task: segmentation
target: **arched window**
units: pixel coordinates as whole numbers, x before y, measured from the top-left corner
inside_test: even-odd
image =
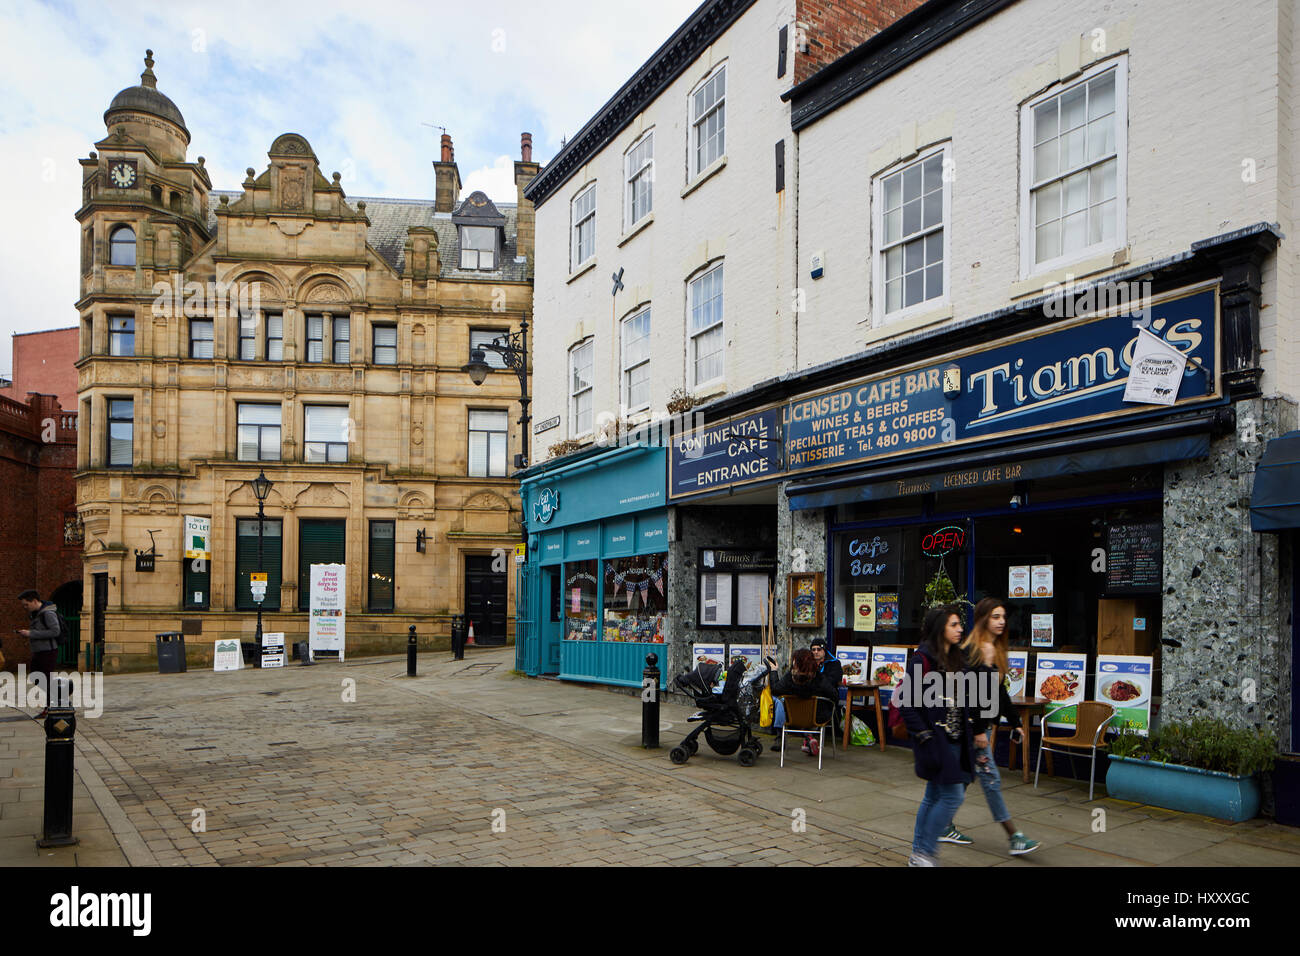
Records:
[[[110,235],[110,264],[118,266],[134,266],[136,262],[136,237],[133,229],[128,226],[121,226],[114,229]]]

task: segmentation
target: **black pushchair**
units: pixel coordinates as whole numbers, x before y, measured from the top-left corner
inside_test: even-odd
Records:
[[[735,658],[721,694],[714,694],[712,689],[722,666],[715,662],[706,662],[675,678],[674,685],[680,691],[690,694],[701,710],[689,717],[687,721],[700,723],[668,754],[674,764],[685,764],[699,749],[697,738],[702,732],[711,748],[720,755],[729,756],[739,751],[738,760],[742,766],[753,766],[764,745],[751,732],[749,717],[740,701],[740,689],[746,666],[745,658]]]

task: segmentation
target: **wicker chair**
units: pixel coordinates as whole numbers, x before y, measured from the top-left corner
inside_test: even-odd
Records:
[[[1095,784],[1095,768],[1098,751],[1106,748],[1104,734],[1107,726],[1115,716],[1115,709],[1110,705],[1102,702],[1087,701],[1056,708],[1044,714],[1042,721],[1042,732],[1033,785],[1037,788],[1043,752],[1062,753],[1071,756],[1074,751],[1089,751],[1091,756],[1089,800],[1093,799]],[[1077,707],[1075,730],[1071,736],[1061,737],[1047,737],[1047,724],[1052,715],[1070,706]]]

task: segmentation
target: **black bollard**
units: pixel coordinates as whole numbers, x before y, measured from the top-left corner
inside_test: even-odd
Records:
[[[412,624],[408,629],[407,664],[407,677],[416,677],[416,653],[417,649],[416,636],[416,626]]]
[[[646,666],[643,671],[642,690],[642,748],[655,749],[659,748],[659,714],[660,710],[659,695],[660,670],[657,666],[657,654],[649,653],[646,657]]]
[[[73,808],[75,712],[71,705],[71,688],[67,679],[58,679],[50,688],[47,716],[44,725],[46,735],[43,831],[37,846],[44,848],[75,845],[80,841],[72,835]]]

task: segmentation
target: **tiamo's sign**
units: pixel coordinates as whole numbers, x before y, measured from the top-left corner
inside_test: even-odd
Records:
[[[953,448],[1015,434],[1039,432],[1089,422],[1110,422],[1122,416],[1152,411],[1153,405],[1125,400],[1125,389],[1146,332],[1186,358],[1186,365],[1167,398],[1173,407],[1218,398],[1219,291],[1216,285],[1203,285],[1133,309],[1053,324],[1052,329],[1027,333],[989,347],[974,348],[936,361],[841,385],[706,426],[675,440],[669,458],[669,497],[679,498],[929,450]]]

